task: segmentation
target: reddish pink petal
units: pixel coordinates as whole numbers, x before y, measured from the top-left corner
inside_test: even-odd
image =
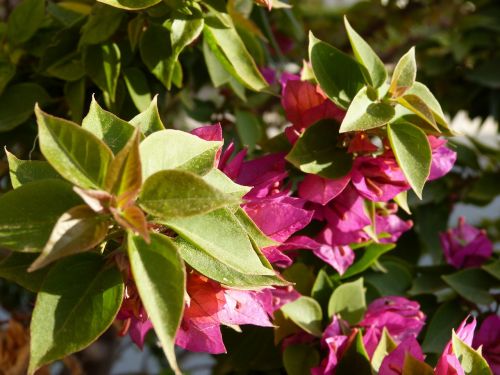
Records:
[[[317,175],[307,174],[303,181],[300,183],[298,191],[300,197],[309,201],[325,205],[340,194],[346,187],[351,179],[350,175],[348,175],[338,179],[326,179]]]
[[[420,361],[424,361],[424,357],[422,351],[418,342],[415,338],[410,337],[404,341],[394,350],[385,357],[381,364],[378,375],[400,375],[403,373],[403,369],[405,358],[408,354]]]
[[[239,325],[250,324],[260,326],[269,327],[273,326],[271,323],[262,303],[258,297],[259,292],[250,291],[234,290],[227,289],[225,292],[226,303],[224,307],[219,313],[219,319],[223,324],[232,325]]]

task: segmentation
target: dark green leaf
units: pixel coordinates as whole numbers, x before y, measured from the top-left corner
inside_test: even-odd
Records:
[[[321,306],[327,306],[330,297],[333,291],[335,286],[333,282],[325,271],[322,268],[318,273],[315,281],[311,290],[311,297],[318,301]]]
[[[86,205],[80,205],[70,209],[59,218],[53,229],[51,234],[40,255],[33,264],[29,267],[30,272],[38,270],[55,261],[61,258],[90,250],[100,244],[104,239],[108,231],[109,223],[105,217],[98,216],[93,210]]]
[[[106,143],[112,151],[116,154],[125,146],[134,133],[134,127],[127,122],[119,118],[110,112],[103,110],[93,96],[88,114],[86,116],[83,120],[82,127],[92,133],[98,138]]]
[[[120,50],[117,44],[111,43],[87,47],[84,54],[84,62],[85,70],[90,78],[92,79],[97,86],[109,96],[110,102],[114,103],[116,98],[117,86],[121,68],[121,57]]]
[[[277,276],[270,276],[248,275],[241,272],[223,263],[215,258],[207,252],[193,245],[180,237],[178,237],[175,241],[180,254],[187,263],[201,274],[226,286],[241,289],[253,289],[266,286],[286,286],[290,285],[287,281]]]
[[[492,276],[480,269],[465,269],[451,274],[442,276],[443,280],[457,292],[461,296],[467,300],[477,304],[488,305],[494,302],[494,299],[489,290],[494,286],[498,284]]]
[[[352,156],[344,149],[337,147],[338,139],[338,125],[335,121],[323,120],[309,127],[299,138],[286,158],[291,163],[305,173],[317,174],[323,177],[328,178],[336,179],[344,176],[350,172],[352,165]]]
[[[241,141],[243,146],[247,147],[251,153],[255,148],[256,144],[261,140],[262,136],[262,130],[261,125],[258,119],[255,115],[250,112],[236,110],[236,128]]]
[[[97,0],[108,5],[119,8],[129,10],[138,10],[148,8],[161,2],[161,0]]]
[[[342,318],[353,325],[359,322],[362,318],[366,310],[365,289],[363,285],[363,278],[359,278],[358,280],[340,285],[336,288],[331,296],[328,307],[328,314],[331,318],[334,314],[339,314]]]
[[[136,67],[132,67],[124,70],[124,79],[130,96],[134,104],[139,111],[145,111],[149,107],[152,100],[151,95],[150,89],[145,75],[144,75],[143,71]]]
[[[498,280],[500,280],[500,260],[497,260],[492,263],[486,264],[482,266],[482,269],[489,273],[489,274],[493,276]]]
[[[156,173],[147,178],[141,191],[139,198],[140,205],[145,211],[161,220],[167,220],[203,214],[229,205],[238,204],[238,200],[231,196],[227,195],[216,189],[207,183],[200,177],[190,172],[179,170],[164,170]]]
[[[169,73],[169,59],[172,55],[172,48],[170,38],[170,32],[164,27],[159,25],[151,24],[148,28],[142,35],[140,42],[140,51],[141,57],[144,63],[155,77],[168,89],[170,89],[170,85],[171,73]]]
[[[14,8],[8,19],[7,30],[7,37],[12,44],[20,44],[26,42],[33,36],[43,23],[45,12],[45,0],[24,0],[16,6]]]
[[[0,262],[0,277],[18,284],[24,288],[34,292],[38,292],[43,281],[49,269],[47,268],[34,272],[28,272],[27,269],[31,265],[38,255],[37,254],[19,253],[12,253]]]
[[[453,352],[459,361],[461,366],[463,370],[466,375],[493,375],[493,374],[485,359],[482,356],[479,351],[474,350],[474,349],[465,343],[453,332],[452,337],[452,344]]]
[[[43,105],[47,103],[50,99],[49,95],[44,88],[34,83],[20,83],[7,88],[0,97],[0,103],[3,103],[0,107],[0,132],[8,131],[23,123],[30,118],[33,113],[33,109],[36,103]]]
[[[358,260],[350,267],[347,270],[340,278],[345,279],[356,275],[364,271],[370,267],[373,263],[377,261],[380,256],[384,254],[393,249],[394,249],[395,245],[393,244],[380,244],[374,243],[367,246],[362,255],[360,259],[358,255],[356,256],[359,260]],[[362,252],[359,249],[358,252]]]
[[[361,67],[358,62],[334,47],[318,39],[311,33],[309,36],[309,56],[315,76],[319,84],[328,97],[339,106],[346,109],[359,91],[364,85],[364,78]]]
[[[21,160],[17,158],[12,154],[6,150],[7,159],[8,159],[11,183],[13,188],[15,189],[27,183],[34,181],[46,179],[60,178],[59,174],[50,166],[50,164],[44,161],[34,160]]]
[[[318,351],[311,346],[303,344],[297,345],[290,345],[286,347],[283,353],[283,361],[285,369],[289,375],[300,375],[309,374],[312,368],[317,366],[320,361],[320,357]]]
[[[340,133],[352,131],[362,131],[377,128],[385,125],[395,117],[395,109],[389,104],[381,102],[374,102],[370,100],[367,94],[367,88],[365,87],[360,90],[350,104],[340,128]]]
[[[349,345],[346,349],[336,368],[336,375],[350,375],[354,374],[359,375],[371,375],[372,373],[369,357],[364,346],[361,331],[358,330],[354,338],[351,337],[351,341]]]
[[[44,365],[83,349],[92,343],[106,331],[113,322],[122,302],[124,287],[121,274],[117,268],[109,264],[105,259],[98,255],[89,253],[76,256],[63,260],[50,269],[38,295],[31,322],[31,354],[28,374],[33,374],[35,370]]]
[[[377,88],[383,85],[387,79],[387,73],[383,63],[368,44],[350,25],[346,17],[344,17],[344,21],[348,36],[355,56],[359,63],[366,68],[363,72],[368,84],[376,88]]]
[[[7,85],[15,75],[16,71],[16,66],[9,61],[5,60],[0,60],[0,95],[2,94],[4,90]]]
[[[117,30],[125,13],[108,6],[100,4],[95,4],[90,15],[89,16],[87,21],[81,30],[82,36],[81,34],[80,45],[91,44],[98,44],[107,41]]]
[[[198,174],[204,174],[210,171],[214,167],[216,154],[222,145],[219,141],[206,141],[196,136],[181,131],[168,129],[153,133],[144,140],[141,144],[140,149],[144,180],[155,173],[159,171],[170,169],[180,169],[189,171]]]
[[[40,148],[44,156],[59,174],[74,184],[84,188],[99,188],[103,187],[108,168],[113,156],[111,151],[107,146],[91,133],[77,125],[69,121],[46,114],[37,107],[36,111],[39,133],[39,138]]]
[[[177,232],[182,238],[205,251],[214,258],[244,274],[251,275],[267,275],[274,276],[275,272],[264,266],[254,249],[246,232],[238,220],[230,210],[226,209],[221,209],[202,215],[198,215],[186,218],[181,218],[168,220],[162,220],[161,222]]]
[[[48,179],[28,183],[0,197],[0,244],[13,251],[30,252],[41,251],[48,240],[53,228],[60,216],[70,208],[82,203],[81,199],[73,192],[71,185],[61,180]]]
[[[295,301],[288,303],[281,307],[281,311],[296,324],[304,330],[309,333],[316,336],[321,337],[322,333],[322,311],[320,306],[317,301],[309,297],[301,296]]]
[[[83,109],[85,102],[85,79],[81,79],[74,82],[66,82],[64,89],[64,95],[69,108],[72,121],[79,123],[81,122],[83,115]]]
[[[178,375],[182,373],[178,370],[174,348],[175,337],[180,324],[184,308],[184,298],[186,278],[185,267],[174,243],[168,237],[155,233],[151,233],[151,243],[147,244],[141,237],[128,234],[128,251],[132,272],[139,294],[168,360],[170,365]]]
[[[392,76],[391,83],[389,90],[393,97],[398,97],[403,95],[412,87],[415,82],[417,67],[416,69],[415,50],[413,46],[406,54],[402,56],[395,68]]]

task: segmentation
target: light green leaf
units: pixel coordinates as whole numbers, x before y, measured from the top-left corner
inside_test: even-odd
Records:
[[[142,188],[139,198],[139,204],[146,212],[162,220],[167,220],[203,214],[229,205],[237,205],[239,200],[216,189],[207,183],[200,177],[190,172],[179,170],[164,170],[156,173],[147,178]]]
[[[88,18],[86,23],[82,26],[81,31],[80,46],[88,44],[98,44],[107,41],[116,31],[120,25],[125,13],[114,8],[97,3],[94,6],[91,13]]]
[[[13,44],[20,44],[29,40],[41,26],[43,22],[45,14],[45,0],[24,0],[14,7],[8,19],[7,28],[7,39]]]
[[[321,88],[332,101],[342,108],[347,109],[350,103],[364,85],[364,77],[360,64],[349,56],[332,46],[318,39],[310,32],[309,39],[309,56],[314,74]]]
[[[61,258],[90,250],[100,244],[105,238],[108,231],[109,223],[106,217],[99,216],[91,209],[86,205],[81,205],[72,208],[66,212],[60,217],[55,225],[49,238],[40,255],[30,267],[28,270],[30,272],[38,270],[55,261]]]
[[[374,370],[378,372],[384,358],[395,349],[396,349],[397,345],[392,338],[386,328],[385,326],[383,329],[382,335],[378,344],[374,352],[372,357],[371,364]]]
[[[46,114],[37,107],[35,110],[38,124],[40,149],[47,160],[58,173],[69,181],[81,187],[97,189],[103,187],[108,168],[113,156],[111,151],[107,146],[91,133],[77,125],[69,121]]]
[[[300,375],[309,374],[312,368],[317,366],[320,361],[320,357],[318,351],[309,345],[303,344],[297,345],[290,345],[286,347],[283,353],[283,361],[285,369],[288,375]]]
[[[373,243],[368,245],[365,250],[357,250],[358,254],[356,255],[357,261],[351,266],[347,270],[341,277],[341,279],[345,279],[356,275],[364,271],[370,267],[373,263],[377,261],[379,257],[391,250],[395,248],[395,244],[381,244]],[[363,251],[361,257],[359,257],[359,252]]]
[[[84,64],[85,70],[88,75],[100,89],[109,95],[110,100],[114,103],[116,98],[117,86],[121,68],[121,57],[120,50],[117,44],[112,43],[93,46],[90,46],[85,49],[84,56]]]
[[[288,303],[281,307],[283,314],[304,330],[314,336],[321,337],[322,333],[322,311],[320,306],[317,301],[309,297],[301,296],[295,301]]]
[[[44,161],[34,160],[21,160],[15,157],[15,155],[5,150],[8,159],[11,183],[13,188],[15,189],[27,183],[38,180],[60,178],[59,174],[50,166],[50,164]]]
[[[326,178],[336,179],[347,175],[351,169],[352,165],[352,155],[347,153],[347,150],[337,147],[338,131],[338,125],[335,121],[323,120],[308,128],[302,134],[286,157],[285,159],[301,170],[306,173],[316,174]]]
[[[417,96],[412,94],[407,94],[397,98],[397,102],[403,106],[422,119],[439,133],[440,130],[435,121],[434,116],[431,109],[427,105],[424,101]]]
[[[334,291],[330,299],[328,306],[328,314],[331,318],[334,314],[339,314],[342,318],[347,321],[352,325],[357,324],[362,318],[366,309],[365,290],[363,284],[363,278],[359,278],[358,280],[340,285]]]
[[[112,151],[116,154],[123,148],[132,136],[134,132],[134,127],[130,124],[123,120],[122,120],[110,112],[104,110],[93,97],[92,100],[89,111],[85,118],[83,119],[82,128],[94,134],[98,138],[106,143]]]
[[[44,105],[51,99],[44,88],[34,83],[21,83],[7,87],[6,89],[0,97],[0,103],[3,103],[0,107],[0,132],[8,131],[23,123],[31,117],[35,104]]]
[[[465,343],[458,337],[453,330],[452,337],[452,344],[453,352],[458,359],[463,370],[466,375],[493,375],[493,374],[488,364],[480,352],[475,350]]]
[[[327,306],[330,297],[333,291],[335,286],[333,282],[325,271],[322,268],[318,273],[311,290],[311,297],[318,301],[321,306]]]
[[[269,286],[287,286],[291,284],[278,276],[269,276],[251,275],[245,274],[227,265],[200,248],[193,245],[180,237],[177,237],[175,241],[180,254],[186,263],[203,275],[222,284],[232,288],[241,289],[254,289]]]
[[[212,168],[208,173],[203,176],[203,180],[215,188],[226,194],[230,195],[236,198],[240,199],[251,190],[251,187],[240,185],[236,183],[228,177],[225,173],[218,169]]]
[[[408,203],[407,195],[407,191],[403,191],[395,196],[393,199],[400,208],[404,210],[407,214],[411,215],[411,211],[409,206]]]
[[[234,72],[235,75],[234,69],[229,68],[229,63],[223,54],[217,48],[214,40],[210,45],[206,38],[203,38],[203,53],[205,61],[210,78],[212,82],[215,87],[219,87],[229,82],[231,78],[230,72]],[[229,70],[225,69],[226,66],[228,66]],[[211,45],[214,50],[211,49]],[[223,64],[224,61],[227,64]],[[219,61],[222,59],[223,62]]]
[[[137,128],[146,136],[158,131],[164,130],[165,128],[160,116],[157,103],[158,95],[155,95],[151,102],[145,110],[133,118],[128,122]]]
[[[254,150],[256,145],[261,139],[263,135],[261,125],[257,117],[253,113],[245,111],[236,110],[236,128],[241,141],[242,145],[248,148],[251,153]]]
[[[161,0],[98,0],[98,1],[109,5],[117,8],[129,10],[139,10],[151,7],[161,2]]]
[[[355,56],[358,62],[366,68],[363,72],[368,84],[376,88],[377,88],[383,85],[387,79],[387,73],[384,64],[362,37],[352,28],[347,19],[347,17],[344,17],[344,23]]]
[[[203,215],[198,215],[186,218],[182,218],[159,221],[163,224],[166,225],[178,233],[180,237],[200,248],[219,261],[230,267],[246,275],[267,275],[274,276],[275,272],[269,269],[263,265],[259,257],[255,251],[245,230],[231,211],[227,209],[220,209]]]
[[[352,131],[362,131],[380,127],[385,125],[395,117],[395,109],[389,104],[381,102],[374,102],[368,98],[367,89],[366,87],[360,90],[352,101],[348,109],[340,128],[340,133]]]
[[[250,237],[255,244],[258,248],[263,248],[271,246],[277,246],[280,244],[273,240],[264,234],[260,229],[252,220],[240,206],[235,213],[235,215]]]
[[[92,343],[106,331],[114,320],[122,302],[124,287],[120,271],[99,255],[90,253],[79,255],[63,260],[50,269],[38,295],[33,313],[30,330],[31,334],[31,355],[28,373],[32,375],[39,368],[44,365],[83,349]]]
[[[132,272],[139,294],[171,367],[178,374],[182,374],[178,368],[174,348],[175,337],[180,324],[184,308],[184,298],[186,279],[185,267],[174,243],[168,237],[155,233],[151,233],[151,244],[147,244],[140,236],[128,235],[128,251]]]
[[[28,272],[27,269],[31,265],[38,255],[37,254],[23,253],[12,253],[0,261],[0,277],[17,284],[33,292],[38,292],[43,281],[50,267],[34,272]]]
[[[403,95],[412,87],[415,82],[416,78],[416,72],[417,70],[415,56],[415,50],[413,46],[406,54],[401,57],[394,70],[389,91],[395,99]]]
[[[206,23],[204,27],[204,34],[206,38],[215,42],[234,69],[235,77],[245,86],[255,91],[261,91],[269,86],[259,71],[252,56],[251,56],[234,27],[235,26],[228,27],[212,24],[210,25]],[[214,43],[208,43],[214,53]]]
[[[24,252],[40,252],[48,240],[54,226],[61,215],[72,207],[82,203],[81,199],[74,193],[70,184],[62,180],[48,179],[28,183],[0,196],[0,245],[10,250]]]
[[[432,159],[432,151],[427,137],[423,131],[415,126],[407,122],[399,122],[388,125],[387,130],[388,135],[391,146],[398,164],[402,170],[408,182],[419,198],[422,199],[422,191],[425,183],[429,175]]]
[[[222,142],[214,141],[206,141],[196,136],[181,131],[168,129],[153,133],[144,140],[140,146],[141,159],[143,170],[143,181],[155,173],[162,170],[173,169],[180,169],[189,171],[198,174],[205,174],[214,167],[216,154],[222,145]]]
[[[123,74],[127,89],[132,100],[134,104],[139,111],[145,111],[149,107],[152,100],[150,89],[146,77],[141,69],[135,67],[131,67],[124,70]]]
[[[450,286],[461,296],[467,300],[476,304],[483,305],[490,305],[495,301],[489,289],[498,284],[492,276],[486,272],[480,269],[471,268],[459,271],[452,274],[442,276],[442,279]]]

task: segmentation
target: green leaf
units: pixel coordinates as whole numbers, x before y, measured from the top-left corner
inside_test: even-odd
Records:
[[[453,330],[452,337],[452,344],[453,352],[458,359],[463,370],[466,375],[493,375],[493,374],[488,364],[480,352],[475,350],[462,341],[456,334]]]
[[[394,70],[389,91],[394,98],[399,97],[403,95],[412,87],[415,82],[416,78],[416,72],[417,70],[415,56],[415,50],[413,46],[406,54],[401,57]]]
[[[403,106],[408,109],[422,119],[433,128],[439,132],[440,132],[439,128],[436,123],[432,111],[422,99],[415,95],[411,94],[407,94],[398,98],[397,102]]]
[[[283,314],[290,319],[301,328],[314,336],[321,337],[322,333],[322,311],[320,306],[317,301],[309,297],[301,296],[295,301],[288,303],[281,307]]]
[[[365,290],[363,284],[363,278],[359,278],[358,280],[340,285],[336,288],[331,296],[328,307],[328,314],[331,318],[334,314],[339,314],[342,318],[347,321],[352,325],[357,324],[362,318],[366,309]]]
[[[107,41],[116,32],[120,25],[125,13],[111,7],[100,4],[95,4],[90,15],[89,16],[87,21],[81,29],[80,46],[88,44],[98,44]]]
[[[99,216],[90,208],[86,205],[80,205],[70,209],[61,216],[55,225],[49,238],[40,255],[28,270],[31,272],[38,270],[55,261],[61,258],[90,250],[100,244],[105,238],[108,231],[109,223],[106,217]]]
[[[48,271],[48,268],[34,272],[28,272],[27,269],[31,265],[38,255],[37,254],[21,253],[12,253],[0,262],[0,277],[18,284],[24,288],[36,293],[38,292],[43,281]]]
[[[396,204],[408,214],[411,215],[411,211],[409,206],[408,204],[407,191],[403,191],[396,195],[393,199]]]
[[[245,86],[255,91],[261,91],[269,86],[258,69],[253,58],[248,51],[234,27],[235,26],[227,27],[206,23],[204,27],[204,34],[206,39],[213,41],[224,55],[234,69],[235,77]],[[214,53],[215,48],[214,43],[208,43]]]
[[[46,104],[51,99],[44,88],[34,83],[20,83],[7,88],[0,97],[0,103],[3,103],[0,107],[0,132],[8,131],[23,123],[31,117],[35,103],[42,105]]]
[[[214,167],[216,154],[222,145],[222,142],[214,141],[206,141],[196,136],[181,131],[168,129],[153,133],[144,140],[140,146],[141,160],[143,168],[143,181],[158,171],[170,169],[180,169],[192,172],[198,174],[205,174]]]
[[[263,135],[261,125],[257,117],[253,113],[245,111],[236,110],[236,128],[241,141],[242,145],[248,148],[251,153],[257,144],[261,139]]]
[[[98,1],[109,5],[118,8],[129,10],[138,10],[148,8],[161,2],[161,0],[98,0]]]
[[[476,304],[485,305],[489,305],[495,301],[489,290],[494,286],[498,284],[492,276],[480,269],[465,269],[451,274],[442,276],[443,280],[457,292],[461,296],[467,300]]]
[[[364,346],[361,331],[358,330],[353,340],[352,340],[342,356],[335,371],[336,375],[350,375],[354,374],[359,375],[371,375],[372,373],[369,357]]]
[[[236,183],[228,177],[225,173],[218,169],[214,168],[209,171],[208,173],[203,176],[203,180],[205,181],[213,187],[221,191],[226,194],[230,195],[236,198],[240,199],[251,190],[251,187],[240,185]]]
[[[356,256],[359,259],[350,267],[347,270],[341,277],[341,279],[345,279],[356,275],[364,271],[369,268],[372,264],[376,262],[380,256],[395,248],[395,244],[382,244],[372,243],[366,247],[360,259],[358,255]],[[358,250],[359,253],[362,250]]]
[[[364,87],[356,95],[349,107],[340,128],[340,133],[343,133],[351,131],[362,131],[377,128],[385,125],[395,117],[395,109],[389,104],[381,102],[373,102],[368,96],[366,87]]]
[[[440,354],[443,350],[445,346],[450,339],[450,332],[461,323],[467,314],[467,312],[463,311],[460,303],[457,299],[441,304],[433,315],[429,322],[422,345],[422,350],[425,352]]]
[[[252,290],[260,287],[271,286],[287,286],[291,284],[278,276],[271,276],[249,275],[243,273],[227,265],[200,248],[193,245],[179,236],[175,241],[180,254],[185,262],[201,274],[226,286],[239,289],[247,289]]]
[[[99,255],[89,253],[76,256],[63,260],[50,269],[38,295],[33,313],[30,330],[31,334],[31,354],[28,374],[33,374],[35,370],[44,365],[83,349],[92,343],[108,329],[114,320],[122,303],[124,287],[120,271]]]
[[[395,349],[396,349],[397,345],[392,338],[386,328],[385,326],[383,329],[382,335],[378,344],[373,354],[371,362],[372,367],[375,371],[379,371],[379,369],[382,363],[384,358]]]
[[[215,87],[219,87],[229,82],[231,78],[229,72],[233,72],[236,74],[233,69],[229,66],[229,63],[221,51],[217,49],[215,41],[209,45],[207,38],[203,38],[203,44],[202,48],[205,61],[210,78],[212,82]],[[211,45],[214,50],[216,51],[211,50]],[[227,65],[228,69],[224,69]],[[224,61],[227,64],[223,64]]]
[[[431,110],[437,123],[441,128],[441,130],[447,135],[452,135],[449,129],[449,127],[445,119],[445,116],[441,107],[438,101],[427,87],[423,84],[419,82],[415,82],[411,88],[405,93],[408,95],[414,95],[420,98]],[[448,129],[448,133],[444,132]]]
[[[320,86],[325,93],[332,101],[343,109],[347,109],[350,103],[364,85],[364,78],[362,68],[354,59],[332,46],[318,39],[311,33],[309,35],[309,56],[314,74]]]
[[[29,40],[41,26],[43,22],[45,14],[45,0],[23,0],[22,2],[15,6],[8,19],[7,28],[7,39],[13,44],[20,44]]]
[[[148,107],[142,112],[128,122],[137,128],[146,136],[158,131],[165,130],[165,127],[161,119],[158,109],[157,100],[159,95],[155,95]]]
[[[156,173],[149,177],[144,183],[139,199],[140,206],[148,213],[160,219],[165,220],[203,214],[233,204],[238,204],[238,200],[217,190],[207,183],[200,177],[190,172],[179,170],[164,170]]]
[[[344,17],[344,23],[355,56],[358,62],[366,68],[363,72],[368,84],[376,88],[377,88],[383,85],[387,79],[387,73],[384,64],[362,37],[352,28],[347,19],[347,17]]]
[[[155,331],[161,343],[162,347],[171,367],[178,374],[182,374],[178,368],[174,348],[175,337],[180,324],[184,308],[184,298],[186,279],[185,267],[174,243],[168,237],[155,233],[151,233],[151,243],[147,244],[141,237],[128,234],[128,252],[133,276],[143,304],[153,325]]]
[[[193,19],[174,19],[171,26],[171,31],[170,35],[172,52],[169,58],[168,62],[166,82],[167,84],[167,88],[170,88],[176,64],[182,51],[190,44],[197,39],[203,30],[204,22],[203,18],[195,18]]]
[[[94,134],[98,138],[106,143],[115,155],[125,146],[134,133],[134,127],[125,121],[119,118],[110,112],[104,110],[93,97],[92,100],[89,111],[85,118],[83,119],[82,128]]]
[[[159,221],[163,224],[166,225],[179,234],[179,236],[197,247],[201,248],[214,258],[228,266],[231,267],[244,274],[251,275],[267,275],[274,276],[275,272],[264,266],[255,251],[245,230],[231,211],[227,209],[221,209],[202,215],[198,215],[186,218],[182,218]]]
[[[0,95],[2,94],[4,90],[7,85],[15,75],[16,71],[16,66],[9,61],[1,59],[0,60]]]
[[[423,131],[415,126],[407,122],[399,122],[388,125],[387,131],[391,147],[394,153],[398,164],[402,170],[408,182],[418,197],[422,200],[422,191],[425,183],[429,175],[432,159],[432,151],[427,137]]]
[[[69,181],[83,188],[99,188],[103,187],[108,168],[113,156],[111,151],[107,146],[91,133],[77,125],[69,121],[46,114],[37,107],[35,110],[38,124],[40,149],[47,160],[58,173]]]
[[[318,351],[311,346],[303,344],[297,345],[290,345],[286,347],[283,353],[283,361],[286,372],[290,375],[302,375],[311,373],[311,368],[316,367],[320,361],[320,357]]]
[[[486,264],[482,266],[483,271],[484,270],[494,277],[498,280],[500,280],[500,260],[497,260],[492,263]]]
[[[321,306],[327,306],[330,297],[333,291],[335,286],[333,282],[325,271],[322,268],[318,273],[315,281],[311,290],[311,297],[318,301]]]
[[[402,374],[407,375],[434,375],[435,373],[433,368],[424,361],[420,361],[413,357],[411,354],[407,353],[404,361]]]
[[[114,103],[116,98],[117,86],[121,68],[121,57],[120,50],[117,44],[112,43],[111,43],[87,47],[84,53],[84,64],[85,70],[88,75],[100,89],[106,93],[109,97],[111,102]]]
[[[70,208],[82,203],[81,199],[74,193],[70,184],[62,180],[48,179],[28,183],[16,189],[5,194],[0,197],[0,245],[13,251],[30,252],[41,251],[48,240],[53,228],[60,216]]]
[[[83,110],[85,99],[85,79],[80,79],[80,80],[73,82],[66,82],[64,89],[64,96],[69,108],[72,121],[79,123],[81,122],[83,115]]]
[[[27,183],[40,180],[60,178],[59,174],[50,166],[50,164],[44,161],[34,160],[21,160],[15,157],[15,155],[5,150],[8,159],[11,183],[13,188],[15,189]]]
[[[322,120],[309,127],[302,134],[286,157],[287,160],[302,171],[306,173],[316,174],[326,178],[336,179],[345,176],[350,172],[352,165],[352,156],[344,149],[337,147],[338,139],[338,126],[336,122],[327,120]]]
[[[170,86],[171,75],[169,66],[170,66],[169,60],[172,55],[172,49],[169,30],[163,26],[151,24],[145,32],[143,32],[140,42],[140,51],[141,57],[144,63],[155,77],[169,90]]]
[[[134,104],[139,111],[144,111],[148,109],[152,100],[151,94],[147,79],[142,70],[136,67],[132,67],[124,70],[123,74],[126,86],[130,96]]]

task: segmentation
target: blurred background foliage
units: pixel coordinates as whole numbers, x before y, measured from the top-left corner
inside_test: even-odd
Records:
[[[267,92],[255,92],[217,59],[206,38],[198,38],[184,48],[172,71],[172,86],[165,78],[165,69],[158,67],[173,54],[168,32],[172,19],[193,19],[202,14],[228,15],[233,19],[236,31],[260,69],[298,72],[307,54],[307,33],[309,29],[319,38],[349,52],[348,40],[342,24],[344,14],[386,63],[394,62],[412,46],[416,46],[419,80],[430,88],[461,135],[451,141],[458,154],[457,166],[447,177],[428,184],[422,201],[409,197],[415,227],[403,236],[396,250],[378,264],[389,273],[372,272],[366,275],[369,300],[383,294],[407,294],[418,300],[429,319],[428,330],[435,329],[439,321],[451,329],[465,316],[467,305],[477,290],[471,289],[465,295],[433,275],[436,266],[429,266],[443,258],[437,233],[456,223],[458,215],[465,214],[472,223],[486,228],[490,237],[498,244],[500,233],[499,207],[500,155],[498,124],[500,117],[500,2],[496,0],[374,0],[370,1],[308,0],[289,1],[293,8],[268,10],[245,0],[207,1],[165,0],[155,7],[142,11],[123,11],[89,0],[48,1],[40,11],[40,1],[26,0],[19,5],[13,0],[3,0],[0,5],[0,145],[23,159],[41,157],[35,141],[36,127],[32,110],[36,101],[48,112],[80,123],[93,95],[103,105],[122,118],[133,118],[158,94],[159,111],[166,125],[184,130],[202,124],[222,122],[226,138],[248,148],[250,156],[281,149],[284,143],[278,134],[286,122],[279,100],[280,84],[274,80]],[[245,337],[228,332],[225,340],[230,354],[217,358],[216,373],[281,373],[281,355],[275,347],[262,348],[262,335],[273,334],[269,329],[249,328]],[[3,311],[25,319],[31,307],[31,296],[17,287],[0,280],[0,305]],[[0,192],[10,189],[6,156],[0,155]],[[438,353],[439,344],[426,340],[424,332],[424,350]],[[110,368],[88,367],[88,374],[108,373]],[[197,360],[192,367],[207,371],[207,362]],[[292,280],[294,271],[302,276],[310,270],[292,268],[288,272]],[[104,347],[118,349],[114,335]],[[151,344],[150,355],[159,351]],[[499,293],[491,295],[498,305]],[[436,312],[437,302],[446,301]],[[239,368],[244,362],[252,368]],[[309,293],[312,283],[303,290]],[[92,347],[86,353],[92,358]]]

